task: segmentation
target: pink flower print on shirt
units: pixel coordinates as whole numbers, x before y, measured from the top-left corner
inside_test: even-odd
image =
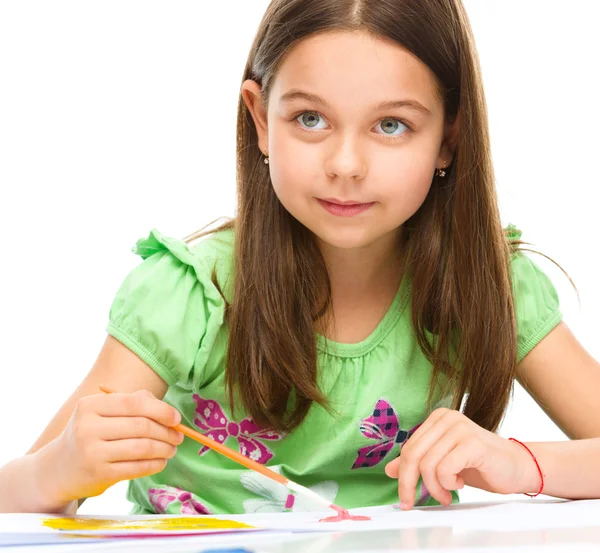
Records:
[[[420,486],[419,495],[419,496],[415,503],[415,506],[421,506],[425,504],[432,497],[423,483],[421,482]]]
[[[351,469],[368,468],[373,467],[380,463],[390,452],[396,444],[403,445],[416,431],[420,425],[416,426],[410,430],[406,431],[401,429],[398,417],[391,405],[385,399],[381,399],[376,402],[372,415],[363,420],[360,425],[360,431],[365,437],[377,441],[377,443],[359,449],[357,453],[357,458]]]
[[[193,395],[197,404],[196,411],[197,415],[193,422],[210,438],[220,443],[224,443],[228,437],[235,438],[238,442],[240,453],[245,456],[261,464],[266,464],[274,455],[270,449],[263,444],[261,440],[281,440],[283,435],[274,431],[262,429],[250,419],[246,418],[239,423],[228,420],[218,402],[200,397],[197,393]],[[210,448],[204,447],[199,451],[199,455],[205,454]]]
[[[179,502],[180,504],[179,512],[182,514],[193,515],[208,515],[212,514],[205,506],[196,499],[192,493],[173,487],[166,486],[159,488],[150,488],[148,491],[148,498],[155,510],[156,514],[174,514],[175,508],[171,509],[171,513],[168,512],[170,506],[174,503]]]

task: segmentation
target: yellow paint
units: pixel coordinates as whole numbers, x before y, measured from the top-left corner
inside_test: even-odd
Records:
[[[146,519],[129,520],[70,517],[44,519],[42,522],[44,526],[61,531],[119,531],[126,530],[146,532],[151,531],[196,531],[200,530],[207,531],[235,529],[252,529],[253,527],[243,523],[231,520],[224,520],[200,516],[192,517],[157,517]]]

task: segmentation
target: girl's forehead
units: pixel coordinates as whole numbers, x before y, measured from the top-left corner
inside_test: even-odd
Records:
[[[318,96],[332,107],[346,108],[351,107],[374,107],[386,102],[405,99],[413,100],[432,114],[440,113],[443,108],[435,75],[422,61],[400,45],[390,40],[379,38],[365,32],[323,32],[300,41],[285,57],[273,82],[270,95],[270,103],[289,104],[295,101],[287,99],[290,91],[304,91]],[[296,94],[295,99],[303,97]]]

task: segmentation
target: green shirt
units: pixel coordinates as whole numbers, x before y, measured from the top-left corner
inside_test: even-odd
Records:
[[[190,247],[181,241],[168,238],[153,230],[147,239],[138,241],[136,252],[146,260],[131,271],[122,284],[111,308],[108,332],[146,362],[169,386],[164,400],[182,412],[182,422],[298,482],[346,508],[397,503],[397,482],[384,474],[385,465],[399,454],[401,446],[428,416],[427,400],[432,368],[416,343],[411,326],[409,285],[404,281],[386,315],[367,339],[355,344],[340,344],[317,335],[319,385],[333,408],[333,414],[314,404],[301,426],[287,437],[259,428],[238,409],[233,420],[226,397],[224,379],[228,334],[224,318],[225,301],[212,281],[213,269],[226,298],[231,302],[234,231],[219,232]],[[128,495],[134,513],[215,514],[320,509],[288,493],[284,487],[186,438],[161,473],[129,481]],[[526,255],[519,253],[512,255],[511,268],[518,326],[518,358],[519,362],[561,319],[557,294],[549,279]],[[417,505],[437,504],[420,483],[417,493]],[[436,397],[433,407],[450,406],[452,396]]]

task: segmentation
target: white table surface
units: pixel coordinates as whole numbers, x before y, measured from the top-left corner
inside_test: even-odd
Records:
[[[398,527],[383,529],[363,529],[359,526],[328,527],[327,531],[315,532],[293,533],[289,529],[281,528],[268,533],[253,533],[216,536],[175,537],[111,541],[85,544],[6,547],[1,549],[2,553],[78,552],[123,551],[130,553],[160,551],[172,553],[199,553],[227,548],[244,548],[254,553],[374,553],[427,551],[431,552],[473,553],[481,551],[493,553],[513,552],[600,552],[600,501],[527,500],[512,502],[476,503],[456,505],[449,508],[437,507],[412,511],[410,516],[398,511],[396,520]],[[14,515],[0,515],[0,529],[6,532],[6,526]],[[275,524],[284,527],[285,515],[270,515]],[[269,515],[260,515],[263,521],[268,520]],[[243,520],[253,522],[248,514]]]

